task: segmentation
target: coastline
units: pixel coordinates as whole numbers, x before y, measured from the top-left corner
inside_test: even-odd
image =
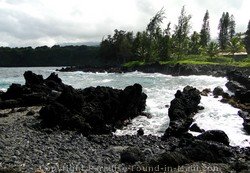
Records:
[[[139,66],[127,67],[104,66],[76,66],[66,67],[59,69],[57,69],[57,71],[64,72],[72,72],[76,71],[91,72],[97,72],[118,73],[122,73],[138,71],[146,73],[160,73],[168,75],[178,76],[199,75],[209,75],[217,77],[225,77],[227,72],[228,71],[232,71],[236,70],[241,72],[247,75],[250,75],[250,68],[248,67],[237,67],[233,66],[217,65],[196,65],[174,64],[167,64],[163,65],[158,63],[152,63],[154,64],[143,65]]]

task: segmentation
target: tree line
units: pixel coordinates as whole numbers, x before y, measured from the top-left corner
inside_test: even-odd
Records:
[[[56,45],[51,47],[43,46],[34,48],[30,47],[16,48],[0,47],[0,66],[5,67],[38,66],[63,66],[84,65],[98,65],[103,62],[101,62],[99,56],[99,47],[89,46],[81,45],[83,46],[62,46]]]
[[[102,40],[100,46],[100,57],[107,61],[119,64],[134,60],[142,60],[147,62],[158,61],[165,61],[174,58],[178,59],[179,58],[188,55],[207,55],[211,57],[215,56],[219,53],[229,53],[233,55],[237,52],[246,51],[250,55],[250,22],[249,20],[247,31],[244,33],[236,33],[235,29],[236,23],[233,15],[231,15],[227,12],[223,12],[218,24],[219,34],[216,42],[211,40],[209,11],[206,10],[200,32],[195,31],[190,34],[191,26],[190,22],[191,16],[186,13],[184,5],[178,18],[178,23],[173,28],[173,33],[171,33],[171,23],[167,24],[166,28],[162,28],[161,25],[165,16],[164,8],[162,9],[152,18],[144,31],[140,31],[135,34],[131,31],[115,30],[113,36],[109,35]]]

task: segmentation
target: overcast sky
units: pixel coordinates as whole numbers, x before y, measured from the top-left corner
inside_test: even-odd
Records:
[[[172,23],[172,29],[177,23],[177,19],[184,4],[188,14],[191,14],[192,18],[191,20],[192,30],[200,31],[205,11],[209,9],[210,17],[210,25],[212,37],[215,38],[218,33],[218,22],[223,12],[228,12],[234,15],[236,23],[236,32],[246,32],[248,22],[250,19],[250,14],[249,10],[250,4],[250,0],[0,0],[0,46],[8,46],[15,47],[30,46],[34,47],[44,45],[51,46],[55,44],[68,43],[91,42],[100,42],[103,36],[113,33],[113,29],[118,29],[133,31],[137,31],[144,30],[152,17],[164,6],[166,17],[162,27],[167,25],[168,21]]]

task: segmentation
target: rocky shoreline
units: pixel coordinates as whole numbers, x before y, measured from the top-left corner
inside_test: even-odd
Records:
[[[225,77],[227,73],[227,71],[232,71],[236,70],[241,72],[247,75],[250,75],[250,69],[247,67],[236,67],[232,66],[216,65],[196,65],[174,64],[164,64],[164,65],[157,63],[152,63],[154,64],[142,65],[143,66],[124,67],[102,66],[103,67],[83,66],[78,66],[66,67],[59,69],[58,70],[58,71],[63,72],[72,72],[76,71],[91,72],[99,72],[118,73],[122,73],[138,71],[146,73],[160,73],[168,75],[178,76],[199,75],[209,75],[217,77]]]
[[[62,83],[61,79],[54,72],[46,79],[29,71],[24,74],[26,81],[25,85],[12,84],[6,92],[0,94],[0,172],[34,172],[38,173],[51,172],[245,172],[250,171],[250,147],[242,148],[229,146],[229,139],[223,131],[217,130],[204,131],[200,130],[201,134],[195,137],[188,133],[193,121],[192,117],[203,107],[199,106],[201,94],[206,94],[207,90],[201,92],[190,86],[185,87],[182,91],[177,91],[174,98],[171,102],[169,110],[170,124],[162,138],[150,135],[143,135],[143,131],[135,135],[115,136],[112,132],[117,128],[124,126],[128,121],[136,116],[144,114],[145,104],[147,96],[142,91],[142,87],[138,84],[126,87],[123,91],[107,87],[91,87],[81,90],[77,90]],[[242,95],[250,89],[236,90],[241,97],[232,97],[217,88],[213,91],[213,95],[222,95],[224,99],[234,99],[247,106],[248,101]],[[248,87],[249,78],[244,80],[237,81],[244,87]],[[228,77],[232,80],[243,79],[239,77]],[[248,114],[244,120],[248,123]],[[232,72],[231,76],[236,75]]]

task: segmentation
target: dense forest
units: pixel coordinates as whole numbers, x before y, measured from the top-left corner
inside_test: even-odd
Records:
[[[27,66],[60,66],[83,65],[97,65],[101,63],[98,53],[99,51],[99,47],[89,46],[81,45],[83,46],[66,46],[62,47],[58,45],[56,45],[50,48],[46,46],[38,47],[34,49],[31,47],[20,48],[16,48],[0,47],[0,66],[4,67],[8,67],[12,66],[16,67]]]
[[[140,31],[135,34],[132,31],[114,30],[114,34],[104,37],[99,46],[62,46],[56,45],[52,47],[43,46],[34,48],[30,47],[18,48],[0,47],[0,66],[4,67],[15,66],[78,66],[91,65],[100,66],[109,64],[110,65],[120,65],[130,61],[134,61],[137,60],[146,62],[165,61],[169,61],[190,55],[206,56],[213,57],[218,55],[230,55],[234,56],[236,52],[246,52],[250,55],[250,20],[245,33],[236,33],[235,29],[236,23],[233,16],[226,12],[223,13],[219,21],[218,28],[219,33],[217,40],[212,40],[210,34],[210,24],[209,11],[206,11],[201,26],[201,30],[190,33],[191,29],[191,16],[186,13],[184,5],[178,19],[178,23],[171,28],[171,23],[168,23],[165,28],[162,28],[163,19],[166,18],[164,9],[161,9],[149,22],[144,31]]]

